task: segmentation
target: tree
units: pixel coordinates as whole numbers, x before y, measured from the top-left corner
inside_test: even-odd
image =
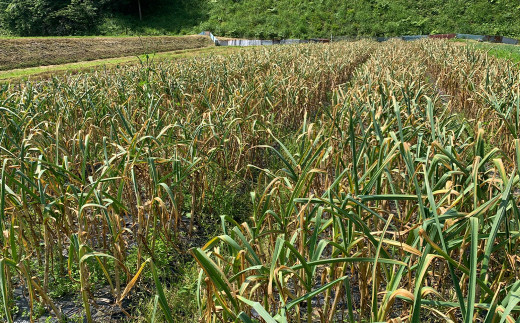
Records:
[[[110,10],[115,13],[120,13],[127,14],[138,15],[140,21],[143,17],[143,13],[150,9],[155,8],[163,1],[151,1],[131,0],[108,0],[108,6]]]
[[[78,35],[95,34],[97,30],[97,25],[102,17],[100,11],[107,4],[107,0],[13,0],[7,1],[4,1],[0,3],[0,23],[3,28],[16,35],[25,36],[70,35]]]

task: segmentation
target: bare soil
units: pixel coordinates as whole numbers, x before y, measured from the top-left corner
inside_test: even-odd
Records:
[[[191,35],[179,37],[166,36],[154,37],[118,37],[68,38],[28,38],[0,39],[0,70],[8,70],[19,68],[61,64],[99,59],[138,55],[178,50],[200,48],[214,45],[208,36]]]

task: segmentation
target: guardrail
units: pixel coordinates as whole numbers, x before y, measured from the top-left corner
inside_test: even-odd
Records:
[[[337,40],[354,40],[355,38],[344,36],[332,37],[329,39],[325,38],[303,39],[264,40],[254,39],[241,39],[219,40],[209,31],[200,32],[200,35],[205,35],[210,37],[216,46],[264,46],[275,45],[294,44],[314,42],[325,43]],[[455,38],[460,39],[466,39],[484,42],[499,43],[517,45],[520,41],[517,39],[507,37],[499,36],[465,34],[456,34],[451,34],[419,35],[409,35],[397,37],[375,37],[374,39],[379,42],[386,41],[392,39],[401,39],[405,41],[412,41],[425,38],[442,39],[451,39]]]

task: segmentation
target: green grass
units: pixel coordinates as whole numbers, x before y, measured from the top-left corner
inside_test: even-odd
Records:
[[[520,45],[505,44],[497,43],[477,42],[472,40],[458,39],[451,39],[450,42],[463,43],[471,49],[474,50],[479,50],[487,52],[490,55],[502,59],[506,59],[516,63],[520,62]]]
[[[338,36],[393,36],[444,33],[462,33],[498,35],[520,37],[520,20],[518,3],[514,1],[497,1],[479,0],[464,2],[459,1],[423,0],[411,2],[407,0],[347,1],[324,0],[320,1],[281,0],[277,1],[253,0],[237,1],[233,0],[210,1],[208,19],[201,24],[202,29],[212,30],[215,34],[222,35],[268,38],[283,38],[328,37],[332,34]]]
[[[485,51],[489,54],[494,56],[498,58],[507,59],[512,61],[518,63],[520,62],[520,46],[516,45],[502,44],[491,44],[477,43],[472,45],[472,47]]]
[[[172,310],[174,323],[191,323],[199,322],[200,317],[197,306],[196,299],[196,294],[198,271],[198,267],[194,261],[188,261],[176,274],[175,280],[168,282],[168,286],[165,290],[165,294],[168,304]],[[131,322],[152,322],[151,318],[155,316],[155,322],[164,322],[165,318],[163,313],[158,308],[154,307],[154,298],[146,298],[137,303],[133,314],[138,318],[134,320],[128,320]]]
[[[0,71],[0,82],[10,82],[35,78],[41,79],[56,75],[67,73],[71,73],[84,72],[108,68],[115,68],[121,65],[134,65],[147,60],[147,58],[153,60],[168,60],[185,58],[215,54],[228,54],[244,49],[236,47],[206,47],[208,48],[185,50],[146,55],[130,56],[115,58],[81,62],[57,65],[36,67],[3,71]]]

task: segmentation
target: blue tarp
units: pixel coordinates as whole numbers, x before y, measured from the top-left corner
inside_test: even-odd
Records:
[[[402,36],[401,39],[405,41],[410,41],[417,40],[429,37],[426,35],[413,35],[411,36]]]
[[[502,38],[502,43],[516,45],[520,42],[516,39],[505,37]]]
[[[462,39],[466,39],[478,41],[482,41],[484,40],[484,36],[482,35],[464,34],[456,34],[456,38]]]
[[[280,40],[280,44],[298,44],[302,42],[300,39],[282,39],[284,40]]]

